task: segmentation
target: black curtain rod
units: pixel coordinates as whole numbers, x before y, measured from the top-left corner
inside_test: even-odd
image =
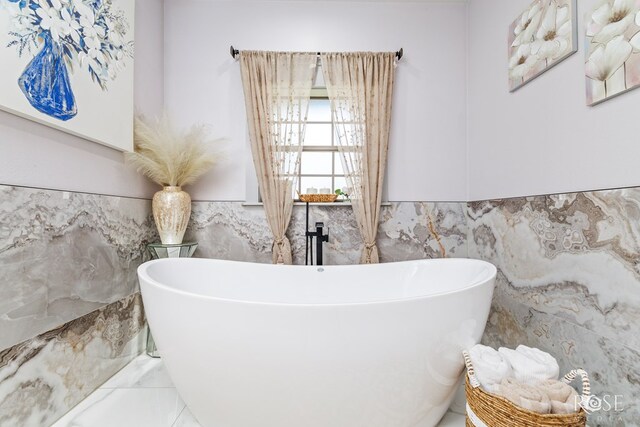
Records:
[[[232,46],[230,46],[230,54],[235,60],[240,51]],[[403,48],[400,48],[395,54],[395,55],[398,61],[399,60],[403,57]],[[320,56],[322,52],[318,52],[317,55]]]

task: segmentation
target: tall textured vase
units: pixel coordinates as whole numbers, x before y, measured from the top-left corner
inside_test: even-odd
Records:
[[[187,227],[191,211],[191,199],[188,193],[184,192],[179,186],[166,186],[162,190],[155,193],[152,203],[152,209],[154,218],[162,244],[181,244]]]
[[[52,40],[48,32],[44,32],[42,36],[44,40],[44,45],[41,51],[31,60],[18,80],[19,87],[31,105],[39,111],[49,116],[65,121],[74,117],[77,113],[76,101],[71,86],[66,65],[62,53],[62,47],[56,42]]]

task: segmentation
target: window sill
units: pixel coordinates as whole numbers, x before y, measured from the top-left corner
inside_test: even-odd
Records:
[[[353,205],[349,202],[317,202],[313,203],[309,203],[309,205],[314,206],[343,206],[347,207]],[[265,205],[261,202],[243,202],[241,206],[250,207],[259,207]],[[307,203],[303,202],[294,202],[294,206],[306,206]],[[382,202],[381,206],[391,206],[391,202]]]

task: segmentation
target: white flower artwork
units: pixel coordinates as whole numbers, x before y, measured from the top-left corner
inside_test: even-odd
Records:
[[[586,51],[585,66],[587,105],[594,105],[632,89],[640,86],[640,0],[607,0],[602,2],[591,12],[586,15]]]
[[[509,85],[510,91],[516,90],[577,51],[576,0],[536,0],[512,23],[509,29],[508,49],[509,57]]]
[[[129,151],[133,150],[133,112],[134,0],[0,0],[0,94],[0,109],[120,150]]]

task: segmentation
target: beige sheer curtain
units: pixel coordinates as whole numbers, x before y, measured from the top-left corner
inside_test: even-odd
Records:
[[[277,264],[292,264],[291,245],[285,234],[290,221],[293,203],[293,195],[304,135],[306,117],[317,58],[315,54],[274,52],[240,51],[240,61],[253,159],[267,220],[274,237],[272,252],[273,262]]]
[[[339,147],[348,184],[353,209],[364,243],[361,263],[379,263],[379,257],[376,240],[388,149],[392,97],[395,67],[395,53],[386,53],[356,52],[323,54],[321,58],[324,76],[338,133]]]

